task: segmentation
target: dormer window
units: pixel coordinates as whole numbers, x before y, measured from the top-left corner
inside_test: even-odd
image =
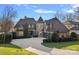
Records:
[[[33,24],[29,24],[28,27],[29,28],[34,28],[34,25]]]
[[[20,24],[19,29],[23,29],[23,26],[21,25]]]
[[[29,23],[28,28],[31,28],[31,25]]]
[[[32,28],[34,28],[34,25],[32,25]]]
[[[78,27],[78,25],[75,25],[75,27]]]

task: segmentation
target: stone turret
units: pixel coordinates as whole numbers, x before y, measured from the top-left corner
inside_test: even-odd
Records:
[[[37,22],[42,23],[40,22],[44,22],[42,17],[40,16]]]

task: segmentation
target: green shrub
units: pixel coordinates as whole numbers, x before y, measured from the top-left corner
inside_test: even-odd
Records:
[[[57,32],[56,32],[52,34],[52,41],[57,42],[59,42],[59,36]]]
[[[11,36],[12,35],[6,34],[7,35],[1,34],[0,37],[0,41],[1,45],[3,43],[10,43],[12,39]]]
[[[16,32],[12,32],[12,38],[15,39],[16,39]]]
[[[43,43],[47,43],[51,42],[50,39],[45,39],[44,38]]]
[[[52,38],[48,40],[43,40],[43,42],[63,42],[76,41],[77,39],[77,34],[74,32],[71,33],[70,37],[64,37],[62,34],[62,37],[59,37],[59,32],[55,32],[52,34]]]
[[[75,32],[71,32],[70,37],[77,39],[77,34]]]
[[[10,43],[12,39],[11,35],[7,34],[5,37],[5,43]]]
[[[30,36],[28,36],[28,33],[29,35],[28,30],[24,30],[23,34],[24,32],[24,36],[22,37],[26,38]]]
[[[3,39],[4,39],[3,35],[0,35],[0,43],[3,43]]]

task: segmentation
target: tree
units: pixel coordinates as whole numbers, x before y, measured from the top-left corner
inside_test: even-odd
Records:
[[[70,20],[71,21],[75,19],[75,14],[71,13],[69,13],[65,15],[66,20]]]
[[[77,20],[79,20],[79,7],[75,7],[77,8],[74,8],[75,15]]]
[[[65,14],[62,12],[58,11],[54,14],[56,15],[54,16],[62,20],[65,20]]]
[[[1,27],[4,32],[4,43],[5,41],[5,37],[6,35],[10,30],[13,26],[13,20],[16,16],[16,11],[12,8],[14,7],[9,6],[5,6],[5,7],[2,13],[0,14],[2,14],[1,21]]]
[[[75,7],[77,8],[74,8],[74,12],[75,12],[79,13],[79,7]]]
[[[23,34],[24,32],[24,36],[25,38],[28,37],[28,28],[25,26],[28,24],[22,24],[24,30]]]
[[[59,18],[61,20],[70,20],[70,21],[74,20],[76,16],[75,15],[74,13],[66,13],[58,11],[55,13],[55,17]]]
[[[77,34],[75,32],[71,32],[71,33],[70,37],[78,39],[77,38]]]
[[[24,37],[28,37],[28,27],[25,25],[29,25],[25,22],[22,22],[21,24],[24,30],[23,33]],[[26,15],[24,18],[25,19],[27,19]]]
[[[52,34],[52,41],[57,42],[59,42],[59,31],[55,32]]]

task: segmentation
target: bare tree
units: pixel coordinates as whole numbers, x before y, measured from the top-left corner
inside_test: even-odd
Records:
[[[75,15],[77,20],[79,20],[79,7],[75,7],[77,8],[74,8]]]
[[[4,32],[7,33],[9,32],[13,25],[13,22],[10,20],[6,19],[1,22],[1,27]]]
[[[66,13],[58,11],[58,12],[55,13],[55,17],[59,18],[61,20],[70,20],[70,21],[74,20],[76,16],[75,15],[74,13]]]
[[[79,7],[75,7],[77,8],[74,8],[74,12],[75,12],[79,13]]]
[[[75,14],[71,13],[67,13],[65,16],[66,21],[67,20],[70,20],[71,21],[75,19]]]
[[[62,20],[65,20],[65,14],[62,12],[58,11],[54,14],[56,15],[54,16]]]
[[[13,25],[13,20],[16,16],[16,11],[12,8],[14,7],[9,6],[5,6],[5,7],[2,13],[1,22],[1,27],[4,32],[4,42],[5,40],[5,35],[9,32]]]

